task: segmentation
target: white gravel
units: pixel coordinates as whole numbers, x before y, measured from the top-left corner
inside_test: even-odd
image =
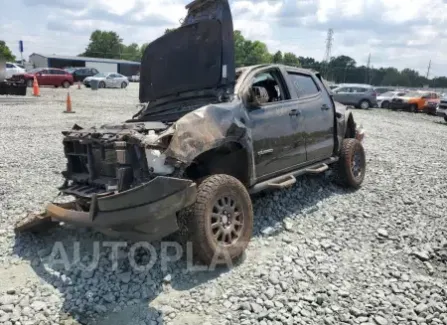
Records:
[[[53,324],[202,324],[412,324],[447,324],[447,179],[446,160],[447,126],[441,118],[375,109],[366,111],[355,110],[355,118],[368,130],[365,142],[368,168],[364,186],[356,192],[345,191],[332,183],[329,175],[302,178],[292,189],[259,195],[254,198],[255,232],[244,261],[230,271],[188,272],[184,260],[170,264],[166,271],[158,264],[149,272],[133,271],[122,252],[117,271],[110,270],[109,249],[102,248],[99,268],[87,272],[78,264],[68,270],[50,265],[48,258],[55,242],[61,241],[71,257],[72,242],[79,241],[82,247],[82,262],[88,264],[95,240],[106,241],[111,239],[87,230],[56,229],[48,234],[39,236],[25,235],[16,238],[12,228],[15,221],[28,212],[38,210],[57,195],[57,187],[63,183],[59,172],[65,168],[60,131],[77,123],[82,126],[124,121],[137,111],[138,86],[132,83],[127,90],[78,90],[73,86],[70,92],[75,114],[64,114],[66,89],[41,89],[41,97],[19,105],[1,105],[0,142],[0,324],[10,325]]]

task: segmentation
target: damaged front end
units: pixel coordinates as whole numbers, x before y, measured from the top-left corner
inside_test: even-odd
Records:
[[[179,178],[182,171],[182,163],[174,159],[167,159],[163,152],[169,144],[170,134],[169,125],[159,122],[143,122],[139,123],[127,123],[116,126],[104,126],[98,129],[83,129],[76,125],[72,130],[63,132],[64,136],[63,142],[65,155],[67,159],[67,167],[63,174],[66,182],[59,188],[62,194],[75,196],[75,200],[67,204],[52,203],[47,206],[45,215],[37,218],[43,222],[48,218],[69,224],[91,227],[111,235],[116,234],[132,239],[143,240],[153,240],[161,238],[177,230],[177,212],[194,203],[196,195],[196,184],[190,180]],[[28,221],[17,225],[18,231],[29,230],[36,227],[36,219],[32,222]]]

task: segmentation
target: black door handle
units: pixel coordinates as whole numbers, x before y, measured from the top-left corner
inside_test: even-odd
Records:
[[[321,107],[322,110],[328,110],[329,108],[329,106],[325,104],[324,103]]]
[[[298,116],[302,113],[300,111],[296,109],[292,109],[289,113],[290,116]]]

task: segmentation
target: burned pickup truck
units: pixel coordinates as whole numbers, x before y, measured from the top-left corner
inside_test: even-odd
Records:
[[[354,188],[360,187],[365,175],[365,155],[362,143],[363,131],[357,127],[350,109],[333,101],[319,73],[288,66],[268,64],[235,69],[233,30],[231,11],[227,0],[197,0],[187,6],[188,13],[181,27],[157,39],[148,46],[142,59],[139,97],[142,109],[125,123],[94,128],[83,128],[79,126],[64,132],[63,144],[68,166],[63,173],[65,181],[60,191],[75,198],[72,203],[47,205],[45,214],[18,224],[17,230],[33,230],[44,221],[60,221],[70,224],[92,227],[108,234],[149,241],[159,239],[184,227],[188,231],[195,253],[203,262],[208,263],[223,249],[233,259],[238,258],[244,251],[251,237],[253,225],[253,212],[250,194],[264,190],[291,187],[299,175],[322,173],[331,167],[335,169],[342,184]]]

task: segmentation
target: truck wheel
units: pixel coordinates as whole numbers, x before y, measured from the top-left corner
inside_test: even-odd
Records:
[[[244,252],[252,235],[253,223],[253,210],[250,197],[244,185],[238,180],[232,176],[221,174],[206,177],[198,187],[197,198],[195,204],[187,210],[189,211],[186,221],[190,239],[193,245],[194,255],[201,261],[207,265],[214,263],[217,265],[226,263],[229,258],[232,262],[238,259]]]
[[[418,107],[417,104],[411,104],[410,108],[410,112],[415,113],[419,112],[418,111]]]
[[[70,86],[70,82],[69,81],[65,81],[62,83],[62,87],[65,88],[69,88]]]
[[[348,139],[344,139],[342,145],[339,162],[338,163],[338,179],[341,184],[347,187],[355,188],[356,189],[360,187],[364,179],[366,166],[366,161],[365,154],[363,146],[359,141],[355,139],[350,138]]]
[[[445,116],[444,117],[444,121],[447,122],[447,115]]]
[[[385,108],[385,109],[389,108],[389,102],[388,101],[384,101],[381,105],[381,108]]]

